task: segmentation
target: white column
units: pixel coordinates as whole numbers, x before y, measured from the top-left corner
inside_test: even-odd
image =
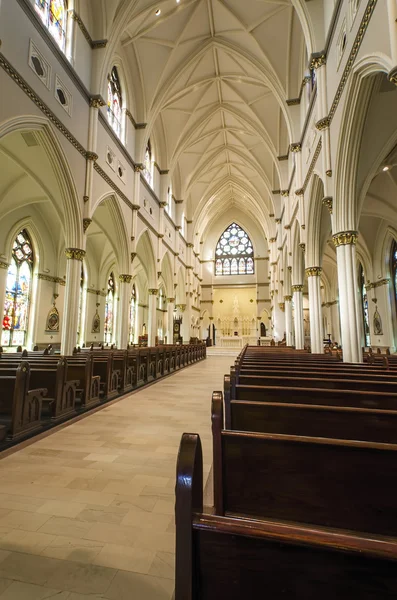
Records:
[[[119,348],[124,349],[127,347],[129,334],[130,322],[130,306],[131,286],[132,276],[128,274],[121,274],[119,277],[119,307],[118,316],[117,339]]]
[[[167,325],[167,343],[172,345],[173,341],[173,326],[175,302],[175,298],[167,298],[167,320],[168,318]]]
[[[395,0],[387,0],[387,4],[389,16],[388,20],[389,26],[390,41],[391,55],[392,60],[395,66],[397,66],[397,4]],[[396,79],[397,77],[397,73],[395,73]]]
[[[293,285],[292,289],[294,301],[295,331],[295,345],[296,349],[304,349],[304,335],[303,312],[303,298],[302,294],[303,290],[303,285],[299,284],[300,285]]]
[[[64,313],[62,326],[61,343],[61,354],[66,355],[71,355],[77,342],[76,335],[78,329],[79,309],[80,282],[81,276],[81,263],[85,255],[85,251],[77,248],[66,248],[65,253],[67,258],[66,271],[66,283],[64,305]]]
[[[293,296],[289,295],[284,296],[285,308],[285,320],[286,342],[286,346],[293,346],[292,319],[292,297]]]
[[[310,267],[305,270],[308,278],[309,303],[310,323],[311,351],[313,354],[317,354],[323,353],[323,327],[322,316],[321,297],[320,282],[322,269],[319,267]]]
[[[157,333],[157,299],[158,289],[148,289],[149,297],[148,320],[148,346],[154,346]]]
[[[357,300],[357,286],[356,255],[355,246],[357,239],[357,232],[353,231],[349,231],[339,233],[333,236],[333,240],[336,247],[338,276],[339,298],[341,329],[341,336],[344,362],[362,362],[363,358],[362,356],[360,334],[361,315],[359,311]]]

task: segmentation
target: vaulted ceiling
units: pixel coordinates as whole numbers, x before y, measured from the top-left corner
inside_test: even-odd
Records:
[[[264,217],[274,212],[271,191],[280,188],[283,182],[278,156],[286,154],[294,134],[290,111],[286,101],[299,96],[301,81],[311,48],[305,11],[307,5],[301,0],[159,0],[120,1],[119,5],[113,0],[106,11],[114,17],[110,34],[117,37],[118,48],[114,43],[111,50],[120,52],[128,65],[129,86],[134,97],[136,120],[147,123],[146,138],[141,140],[140,155],[144,152],[145,140],[150,136],[156,151],[156,159],[162,168],[170,171],[175,196],[186,201],[186,215],[195,220],[212,205],[215,213],[221,204],[237,202]]]

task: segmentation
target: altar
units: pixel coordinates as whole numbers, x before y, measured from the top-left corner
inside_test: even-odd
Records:
[[[245,335],[247,336],[224,336],[219,338],[219,346],[225,348],[233,348],[242,349],[246,345],[257,345],[257,340],[256,336],[251,336]]]

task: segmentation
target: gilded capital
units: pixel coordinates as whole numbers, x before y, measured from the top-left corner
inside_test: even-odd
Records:
[[[81,249],[75,248],[66,248],[65,251],[66,258],[74,260],[83,261],[84,258],[86,254],[86,251]]]
[[[132,279],[132,275],[126,274],[120,274],[119,277],[120,282],[125,283],[131,283]]]
[[[284,197],[288,197],[290,192],[289,189],[284,189],[286,190],[281,190],[281,196]]]
[[[160,202],[159,204],[160,208],[166,208],[167,206],[167,202]]]
[[[316,53],[312,54],[310,62],[310,69],[317,69],[325,65],[326,63],[326,57],[324,52],[318,52],[320,53]]]
[[[152,288],[148,290],[149,295],[157,296],[159,290],[155,288]]]
[[[97,161],[98,159],[98,155],[95,153],[91,151],[87,151],[86,154],[86,159],[92,161]]]
[[[344,231],[346,232],[341,232],[333,236],[333,240],[335,247],[341,246],[344,245],[356,245],[358,237],[358,232],[356,231]]]
[[[302,292],[304,287],[302,284],[291,285],[291,289],[293,293],[298,292]]]
[[[331,197],[324,197],[322,201],[322,204],[328,208],[330,214],[334,213],[333,212],[333,198]]]
[[[320,277],[322,272],[322,268],[317,266],[313,266],[315,267],[310,267],[305,269],[305,272],[308,277]]]
[[[299,196],[303,196],[304,194],[304,189],[302,188],[298,188],[300,189],[295,190],[295,195]]]
[[[325,117],[316,122],[315,126],[317,130],[321,131],[326,129],[329,128],[330,124],[330,120],[328,116],[326,117]]]
[[[136,163],[134,166],[134,172],[139,173],[144,171],[145,167],[142,163]]]
[[[104,99],[99,95],[95,95],[90,98],[90,107],[92,107],[98,109],[106,105],[106,103]]]
[[[86,218],[84,218],[83,221],[83,227],[84,233],[85,233],[92,222],[92,219]]]
[[[284,301],[287,302],[291,302],[292,300],[292,295],[287,295],[285,296],[284,297]]]
[[[279,308],[283,313],[285,309],[285,303],[283,302],[284,303],[279,303]]]
[[[276,241],[276,239],[277,238],[273,237],[268,239],[269,243],[272,243]]]
[[[132,252],[131,255],[131,263],[132,263],[137,255],[137,254],[136,252]]]
[[[170,303],[175,303],[175,298],[170,297],[172,298],[167,298],[167,302]]]
[[[293,153],[298,153],[300,152],[302,148],[301,143],[292,143],[290,146],[290,151]]]

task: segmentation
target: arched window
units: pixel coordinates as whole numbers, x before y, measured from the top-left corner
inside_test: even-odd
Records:
[[[152,152],[150,139],[149,138],[147,145],[145,153],[144,171],[143,172],[145,178],[147,182],[151,185],[152,185]]]
[[[172,207],[172,189],[171,185],[168,189],[167,196],[167,202],[166,209],[165,209],[168,214],[171,215]]]
[[[83,311],[84,297],[83,299],[84,291],[84,272],[83,265],[81,266],[80,289],[79,297],[78,322],[77,339],[77,343],[78,345],[81,340],[81,336],[83,328]]]
[[[105,307],[104,336],[104,341],[109,344],[112,343],[113,330],[114,324],[114,312],[115,290],[115,281],[113,272],[109,275],[106,298]]]
[[[44,24],[56,41],[62,50],[65,51],[66,43],[67,8],[67,2],[64,0],[34,0],[35,7],[36,11],[40,16]]]
[[[364,270],[362,265],[360,262],[359,267],[359,287],[362,304],[363,325],[365,346],[368,347],[371,345],[370,336],[369,318],[368,305],[368,300],[365,285],[365,281]]]
[[[134,343],[135,330],[136,312],[136,289],[135,284],[133,284],[131,293],[130,306],[130,313],[129,317],[130,317],[129,339],[129,343],[132,344]]]
[[[4,307],[4,314],[2,328],[2,346],[12,346],[25,345],[27,336],[32,276],[34,257],[32,243],[26,230],[22,230],[17,235],[13,245],[12,256],[8,271],[6,285],[6,295]]]
[[[121,137],[122,131],[122,108],[123,104],[122,95],[122,91],[117,68],[113,67],[110,74],[108,77],[108,90],[107,109],[108,121],[118,137]]]
[[[224,232],[220,238],[216,247],[215,256],[215,275],[233,275],[254,274],[253,246],[249,237],[243,229],[235,223],[232,223]]]

